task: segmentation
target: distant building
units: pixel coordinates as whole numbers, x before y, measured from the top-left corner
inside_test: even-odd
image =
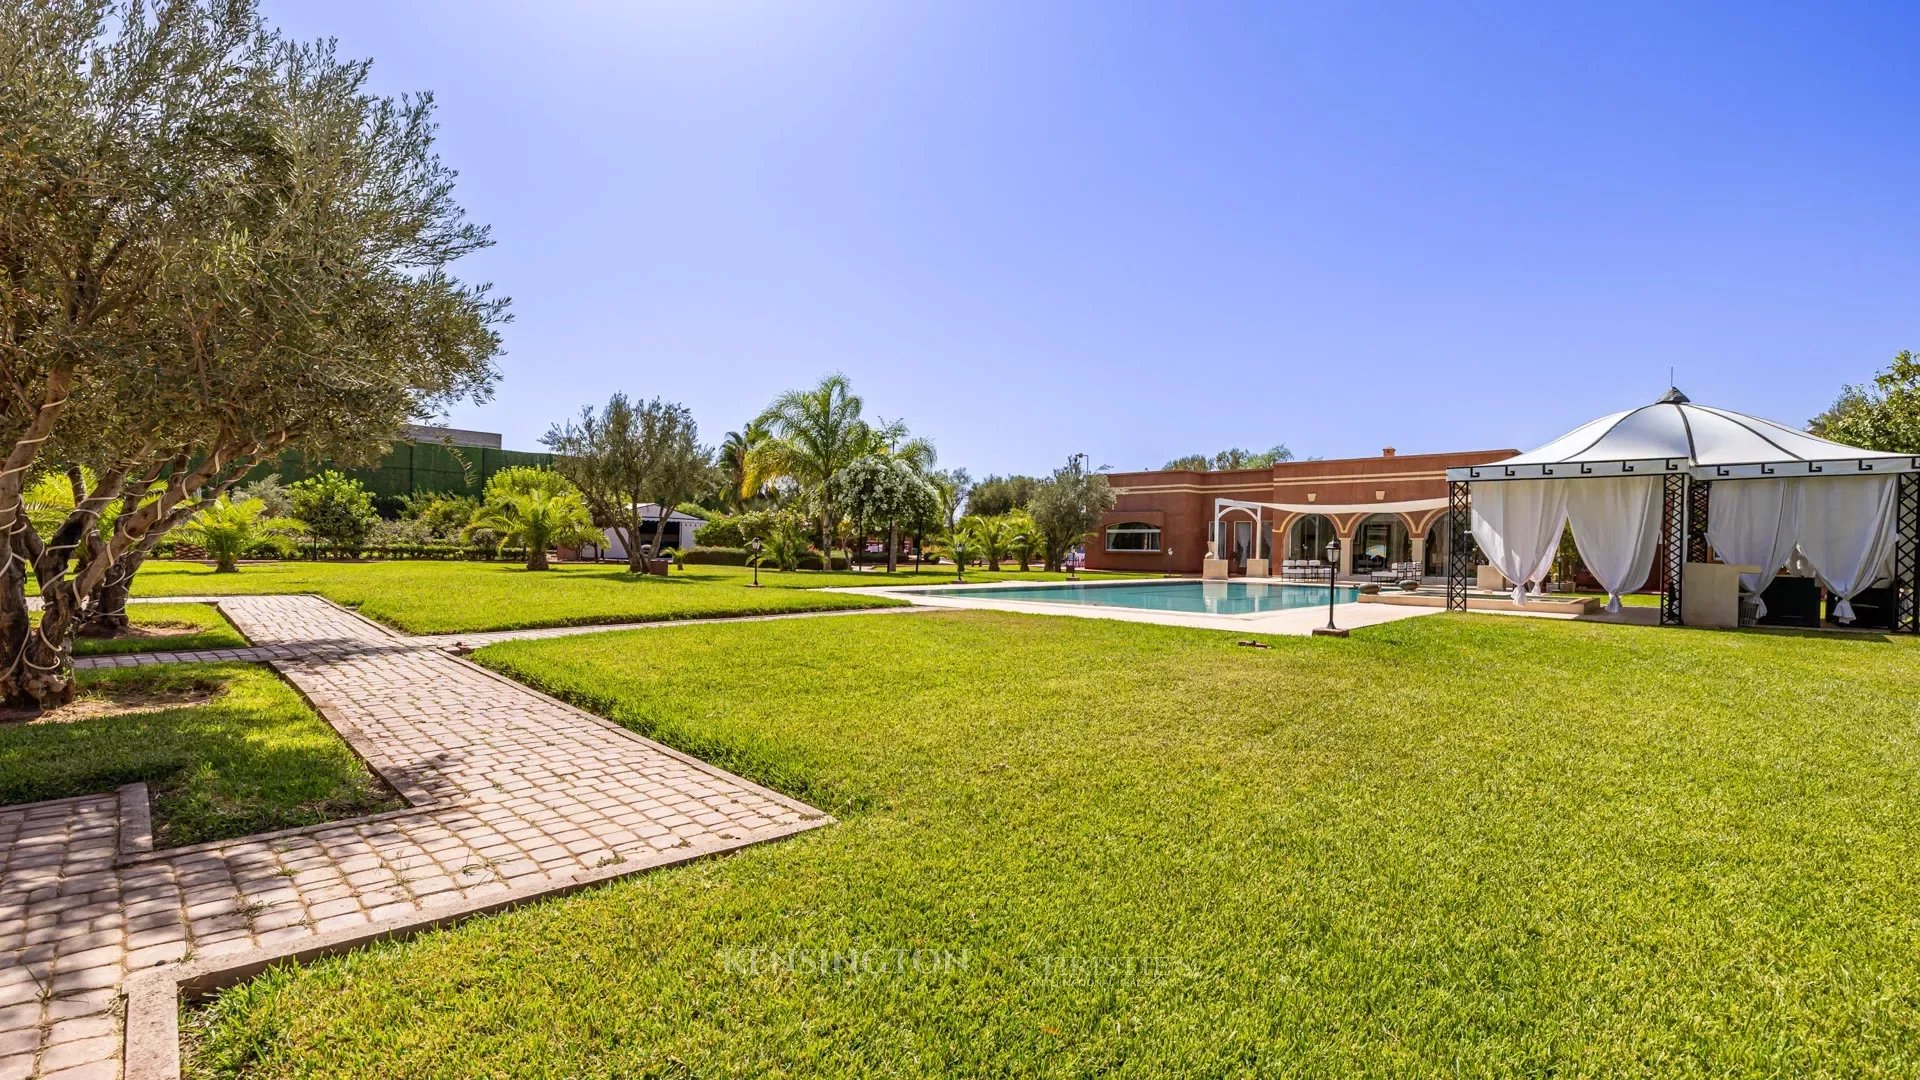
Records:
[[[667,525],[656,555],[667,549],[683,550],[694,546],[694,531],[706,520],[677,510],[667,512]],[[625,561],[629,556],[616,529],[605,529],[605,545],[587,545],[581,550],[582,557],[592,560],[603,559]],[[646,503],[638,508],[642,516],[642,543],[652,543],[660,518],[661,508],[658,504]]]
[[[1402,455],[1389,447],[1376,457],[1282,462],[1266,468],[1220,471],[1164,470],[1108,474],[1118,500],[1086,545],[1086,566],[1095,569],[1199,573],[1211,538],[1233,573],[1244,573],[1248,558],[1269,558],[1276,574],[1284,560],[1323,559],[1326,544],[1337,536],[1342,542],[1341,573],[1416,562],[1428,576],[1444,573],[1447,538],[1442,523],[1446,511],[1447,467],[1487,463],[1515,454],[1505,449]],[[1221,499],[1241,504],[1222,513]]]
[[[502,449],[502,434],[437,426],[409,424],[407,428],[409,440],[417,443],[424,442],[461,447],[469,447],[498,450]]]
[[[438,493],[479,497],[488,479],[500,469],[517,466],[551,467],[553,456],[549,453],[503,449],[501,434],[423,425],[409,425],[407,439],[397,443],[372,467],[343,465],[291,451],[253,470],[248,480],[278,473],[284,483],[292,483],[333,467],[364,484],[381,502],[383,514],[396,513],[399,498]]]

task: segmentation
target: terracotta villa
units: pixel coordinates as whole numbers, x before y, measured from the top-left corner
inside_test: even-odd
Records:
[[[1226,471],[1165,470],[1108,474],[1118,496],[1114,509],[1103,518],[1100,532],[1087,543],[1086,566],[1098,569],[1200,573],[1211,533],[1235,573],[1245,573],[1249,559],[1287,560],[1320,560],[1330,539],[1340,537],[1342,574],[1413,563],[1427,576],[1444,576],[1446,564],[1447,469],[1488,463],[1513,456],[1515,449],[1497,449],[1402,455],[1388,447],[1374,457],[1283,462],[1264,468]]]

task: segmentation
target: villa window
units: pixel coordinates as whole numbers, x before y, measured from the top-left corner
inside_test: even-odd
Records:
[[[1159,552],[1161,548],[1161,530],[1158,526],[1140,522],[1124,522],[1107,527],[1105,546],[1108,552]]]

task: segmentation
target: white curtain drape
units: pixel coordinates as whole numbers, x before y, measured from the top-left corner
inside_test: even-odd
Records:
[[[1662,476],[1592,478],[1566,482],[1566,512],[1582,562],[1608,592],[1607,612],[1621,611],[1620,593],[1643,585],[1650,574],[1657,551],[1664,490]]]
[[[1839,598],[1831,613],[1837,622],[1851,622],[1855,616],[1849,600],[1890,571],[1895,547],[1895,507],[1897,476],[1817,478],[1793,481],[1800,489],[1802,515],[1797,544],[1826,588]]]
[[[1471,525],[1473,536],[1494,567],[1513,583],[1512,598],[1517,603],[1526,603],[1525,582],[1539,579],[1550,565],[1566,521],[1568,480],[1512,480],[1473,483]]]
[[[1799,535],[1803,511],[1801,480],[1755,479],[1718,482],[1712,486],[1707,534],[1713,549],[1724,562],[1733,565],[1753,565],[1761,568],[1759,573],[1741,573],[1741,588],[1757,596],[1764,591],[1778,570],[1790,560]],[[1762,601],[1757,604],[1757,614],[1763,617],[1767,611]]]

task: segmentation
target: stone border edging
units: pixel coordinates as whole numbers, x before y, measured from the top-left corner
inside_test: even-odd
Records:
[[[563,881],[541,880],[486,899],[323,934],[294,946],[155,968],[129,975],[121,991],[125,1002],[123,1080],[179,1080],[182,1074],[179,1017],[181,1005],[255,976],[277,964],[309,962],[385,941],[401,941],[473,918],[569,895],[622,878],[734,852],[738,845],[696,846],[638,866],[621,863],[580,871]],[[763,844],[835,823],[831,815],[823,815],[785,836],[759,841]]]
[[[545,899],[562,897],[626,877],[738,851],[741,845],[722,833],[638,862],[625,860],[578,871],[563,879],[545,878],[475,900],[463,900],[361,926],[344,928],[278,947],[164,965],[129,974],[122,984],[122,1080],[179,1080],[181,1075],[180,1012],[182,1004],[243,981],[281,963],[304,963],[385,941],[397,941]],[[326,698],[309,694],[288,677],[279,659],[263,661],[335,730],[368,769],[410,805],[375,814],[237,838],[255,840],[307,834],[459,804],[465,800],[441,800],[411,779],[392,777],[378,765],[365,735]],[[713,769],[710,764],[454,653],[449,645],[434,646],[381,624],[317,594],[310,594],[391,639],[437,650],[456,663],[517,692],[533,694],[599,728],[703,771]],[[150,798],[144,783],[119,788],[118,864],[143,862],[232,843],[233,839],[152,851]],[[729,781],[798,813],[801,823],[789,832],[755,842],[752,847],[837,823],[833,815],[729,772]],[[650,628],[724,621],[755,621],[827,615],[925,611],[911,606],[764,614],[736,618],[674,620],[642,625]],[[579,632],[615,632],[640,626],[580,626]],[[222,597],[206,601],[218,608]]]

